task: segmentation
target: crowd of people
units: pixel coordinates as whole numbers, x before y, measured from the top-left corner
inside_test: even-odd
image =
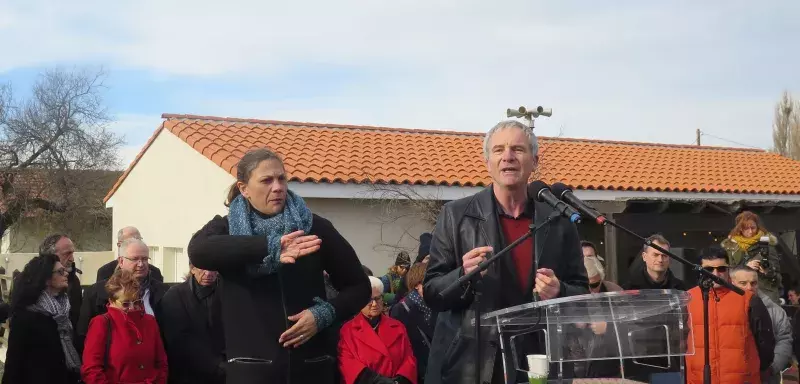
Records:
[[[117,259],[98,269],[97,282],[82,291],[74,262],[75,247],[67,235],[57,234],[45,238],[38,253],[15,279],[9,306],[11,324],[3,383],[106,384],[326,383],[367,384],[465,383],[479,377],[484,384],[528,381],[516,371],[505,374],[494,327],[483,327],[481,343],[476,342],[472,320],[476,309],[485,312],[539,300],[628,289],[688,290],[694,330],[702,329],[698,289],[672,275],[669,256],[646,244],[632,262],[629,281],[621,285],[606,279],[605,262],[592,242],[581,241],[576,226],[564,217],[551,218],[553,207],[527,197],[527,183],[538,162],[538,141],[530,129],[515,121],[504,121],[489,130],[484,141],[484,156],[493,184],[477,194],[445,204],[432,233],[422,234],[416,259],[402,251],[385,274],[376,276],[361,263],[353,248],[330,221],[311,212],[302,197],[289,190],[283,160],[274,152],[265,148],[248,151],[237,164],[236,181],[226,197],[227,216],[215,216],[192,236],[188,248],[190,271],[184,282],[170,287],[150,260],[149,249],[138,229],[125,227],[117,233]],[[574,377],[626,377],[646,380],[685,364],[688,383],[702,382],[702,348],[710,348],[713,381],[723,383],[775,383],[792,358],[792,320],[779,305],[782,286],[774,236],[767,231],[756,214],[743,212],[725,242],[702,251],[702,268],[748,291],[743,297],[715,285],[710,313],[711,345],[702,345],[702,335],[695,331],[695,354],[675,365],[659,361],[622,367],[610,360],[574,365]],[[521,242],[508,256],[483,271],[480,305],[476,300],[472,282],[448,289],[490,255],[547,220],[548,228]],[[602,322],[584,326],[601,344],[610,331]],[[659,234],[647,239],[667,250],[670,242]],[[800,291],[788,290],[788,298],[796,304]],[[546,351],[541,341],[532,340],[533,350]],[[476,365],[474,354],[479,351],[483,361]]]
[[[752,212],[746,211],[739,214],[728,237],[719,244],[701,250],[700,261],[702,268],[744,290],[746,295],[741,296],[716,283],[710,291],[709,320],[709,350],[713,377],[724,383],[780,383],[781,373],[790,367],[794,356],[800,356],[800,345],[793,336],[800,333],[800,324],[793,309],[798,305],[800,288],[782,289],[780,262],[776,248],[776,237],[765,228],[760,218]],[[691,298],[688,310],[692,317],[692,328],[694,332],[694,355],[686,356],[684,362],[688,383],[702,383],[704,359],[703,330],[703,303],[700,290],[695,281],[682,281],[670,271],[671,260],[669,256],[645,244],[639,257],[631,263],[629,281],[621,286],[606,280],[603,261],[593,243],[584,241],[582,247],[591,293],[638,289],[667,289],[687,291]],[[624,367],[627,377],[647,380],[653,375],[669,375],[680,370],[681,365],[677,360],[672,365],[654,358],[639,364]],[[620,375],[620,369],[618,364],[603,362],[602,377]],[[663,235],[651,235],[647,240],[669,251],[670,243]],[[595,332],[601,334],[606,332],[604,327]],[[788,298],[789,306],[783,306]]]

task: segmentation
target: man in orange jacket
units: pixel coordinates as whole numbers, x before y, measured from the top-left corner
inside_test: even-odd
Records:
[[[759,297],[750,291],[741,296],[724,287],[715,284],[709,293],[709,350],[712,382],[718,384],[760,384],[761,372],[769,369],[773,359],[775,340],[768,311]],[[690,290],[691,299],[688,310],[691,314],[695,354],[686,357],[687,384],[703,384],[704,355],[703,310],[702,294],[699,286]],[[704,269],[730,282],[726,250],[714,245],[701,253],[701,265]]]

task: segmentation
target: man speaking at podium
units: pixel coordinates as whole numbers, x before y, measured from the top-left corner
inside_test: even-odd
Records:
[[[460,277],[474,269],[481,262],[526,233],[530,224],[542,224],[553,211],[548,205],[534,201],[527,193],[528,180],[538,161],[538,141],[531,129],[516,121],[504,121],[493,127],[485,136],[483,149],[487,168],[493,184],[475,195],[447,203],[437,219],[430,250],[430,259],[424,282],[424,299],[433,311],[440,312],[433,337],[425,380],[426,384],[475,383],[475,348],[481,348],[481,383],[504,383],[502,359],[496,328],[490,327],[481,329],[481,345],[476,345],[472,323],[475,311],[473,287],[468,283],[444,297],[439,295]],[[542,300],[588,293],[588,281],[576,228],[568,219],[559,217],[491,266],[482,277],[481,313],[532,302],[534,290]],[[527,376],[519,375],[519,379],[527,382]],[[539,269],[534,270],[537,260]]]

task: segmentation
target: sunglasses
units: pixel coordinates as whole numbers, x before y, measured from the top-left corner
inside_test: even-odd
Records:
[[[602,281],[600,281],[593,283],[589,283],[589,287],[593,289],[595,289],[599,287],[602,283]]]
[[[728,271],[729,267],[730,266],[719,266],[715,267],[707,266],[702,268],[708,272],[712,272],[717,271],[721,273],[724,273]]]
[[[123,309],[128,310],[137,308],[141,308],[143,306],[143,302],[142,298],[134,301],[128,301],[120,302],[120,306],[121,305]]]

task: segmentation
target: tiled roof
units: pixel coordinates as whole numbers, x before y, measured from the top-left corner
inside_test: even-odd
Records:
[[[166,129],[234,176],[235,166],[246,150],[257,147],[268,147],[283,155],[291,181],[322,183],[381,183],[460,186],[484,186],[490,183],[482,156],[483,133],[475,133],[259,120],[164,114],[165,121],[105,198],[109,199],[161,130]],[[560,181],[579,189],[681,192],[749,193],[764,194],[800,194],[800,163],[767,151],[747,149],[540,137],[541,166],[538,177],[548,183]]]

